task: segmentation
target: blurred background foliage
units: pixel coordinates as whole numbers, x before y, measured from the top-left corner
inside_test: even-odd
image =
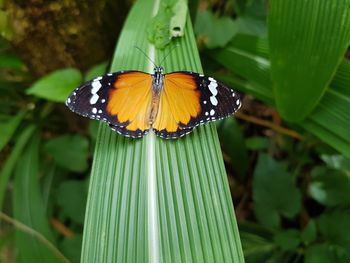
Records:
[[[246,262],[350,262],[350,116],[350,66],[348,48],[350,36],[350,0],[334,0],[322,3],[316,0],[237,0],[188,1],[205,72],[223,81],[243,94],[243,108],[235,117],[217,123],[217,127],[240,232]],[[90,168],[97,131],[97,123],[73,115],[63,104],[68,93],[84,81],[106,72],[119,31],[132,3],[128,1],[9,1],[0,1],[0,132],[0,203],[1,209],[0,262],[33,262],[26,259],[40,259],[34,262],[79,262]],[[16,219],[43,236],[41,241],[19,226],[12,226]]]

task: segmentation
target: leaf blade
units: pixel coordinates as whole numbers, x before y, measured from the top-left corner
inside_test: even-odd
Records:
[[[350,39],[350,0],[340,0],[324,2],[317,0],[310,0],[306,1],[300,0],[276,0],[271,2],[268,20],[270,53],[271,61],[271,73],[277,108],[283,117],[289,121],[302,121],[313,110],[326,90],[336,70],[342,59]]]
[[[153,161],[148,158],[149,148],[153,143],[149,137],[138,140],[129,139],[115,134],[101,123],[97,140],[88,200],[82,250],[82,262],[117,261],[130,261],[163,262],[188,262],[206,259],[221,261],[225,259],[229,261],[244,262],[236,222],[233,217],[233,209],[215,128],[211,125],[198,128],[190,135],[180,140],[168,141],[155,138],[154,151],[156,157]],[[112,66],[112,71],[128,69],[150,70],[143,56],[133,55],[129,42],[137,42],[140,49],[147,50],[153,59],[152,50],[149,46],[146,35],[142,34],[146,19],[150,19],[156,10],[154,6],[149,5],[148,1],[138,1],[132,9],[118,43]],[[185,69],[201,72],[201,68],[189,18],[187,18],[185,37],[178,40],[179,48],[175,49],[165,64],[166,71]],[[150,209],[149,201],[150,166],[154,161],[156,174],[156,216],[158,232],[149,229]],[[151,236],[159,240],[159,247],[151,247],[154,241],[150,240]],[[169,50],[158,51],[154,53],[159,59]]]

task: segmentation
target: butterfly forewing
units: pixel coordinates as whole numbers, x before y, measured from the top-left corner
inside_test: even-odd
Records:
[[[109,74],[94,79],[84,84],[72,92],[66,102],[67,106],[74,112],[89,118],[94,119],[102,120],[108,123],[116,131],[124,135],[132,137],[141,137],[150,127],[147,117],[150,106],[152,93],[150,88],[152,83],[152,76],[146,73],[137,71],[128,71]]]

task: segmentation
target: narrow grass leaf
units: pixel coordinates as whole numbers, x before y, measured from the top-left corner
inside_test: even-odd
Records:
[[[39,179],[39,137],[36,133],[24,150],[22,155],[16,167],[13,197],[13,201],[14,215],[15,219],[39,232],[46,237],[49,241],[53,242],[53,235],[50,229],[40,190]],[[27,233],[17,230],[15,240],[18,250],[18,262],[28,262],[28,259],[33,262],[63,262],[50,249],[37,239]]]
[[[19,136],[15,145],[12,150],[12,151],[2,166],[0,172],[0,210],[1,210],[3,203],[9,179],[13,172],[13,170],[25,146],[32,135],[35,129],[35,125],[29,125],[31,126],[27,126]]]
[[[20,111],[16,116],[12,117],[12,116],[5,122],[0,122],[0,132],[1,130],[0,137],[0,151],[2,150],[4,146],[8,143],[16,129],[20,123],[24,116],[25,112],[24,111]]]

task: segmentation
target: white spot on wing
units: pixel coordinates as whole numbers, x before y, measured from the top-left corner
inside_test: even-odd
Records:
[[[101,103],[105,103],[105,101],[107,100],[103,99],[102,98]]]
[[[212,109],[210,112],[210,114],[212,117],[215,113],[215,110]]]
[[[207,104],[207,101],[203,101],[204,104]]]
[[[209,77],[208,80],[212,82],[215,82],[216,84],[217,81],[211,77]]]
[[[92,108],[92,113],[96,114],[97,113],[97,109],[96,108]]]
[[[215,96],[211,96],[210,99],[212,105],[216,106],[218,103],[218,101]]]
[[[208,87],[213,96],[216,96],[218,92],[217,90],[217,86],[218,86],[216,82],[210,82],[209,86]]]
[[[205,112],[205,115],[208,116],[210,114],[207,112]]]
[[[98,81],[102,79],[102,76],[100,76],[96,78],[95,77],[94,81]]]
[[[97,94],[93,94],[93,95],[90,99],[90,104],[95,104],[98,100],[99,96]]]
[[[96,94],[102,86],[100,82],[99,81],[96,81],[92,82],[92,85],[91,94]]]

